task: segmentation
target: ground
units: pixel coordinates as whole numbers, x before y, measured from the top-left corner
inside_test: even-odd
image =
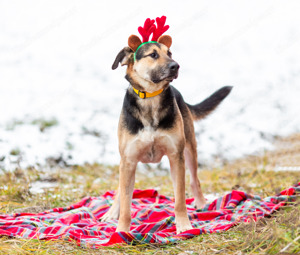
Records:
[[[300,253],[300,206],[299,201],[292,205],[288,205],[272,216],[251,224],[242,224],[224,233],[203,235],[195,238],[167,246],[143,245],[104,248],[100,250],[90,250],[79,248],[74,244],[61,241],[48,241],[26,240],[3,237],[0,240],[0,254],[121,254],[251,254],[255,253],[262,254],[268,253],[277,255],[280,251],[287,253]],[[87,196],[96,196],[102,194],[106,191],[117,187],[118,175],[118,166],[106,166],[95,164],[93,165],[75,166],[67,168],[58,168],[42,172],[32,168],[4,172],[0,177],[0,213],[4,214],[19,211],[26,212],[35,212],[58,206],[66,206],[77,201],[81,198]],[[219,196],[233,189],[238,189],[264,197],[276,194],[281,190],[290,186],[300,180],[300,133],[285,138],[277,139],[275,145],[277,149],[273,151],[267,151],[261,155],[245,157],[218,168],[210,169],[206,167],[199,170],[199,174],[205,194]],[[137,173],[136,187],[141,189],[154,188],[158,189],[160,193],[173,196],[172,184],[167,170],[154,170],[150,168]],[[190,188],[187,188],[187,196],[191,196]]]

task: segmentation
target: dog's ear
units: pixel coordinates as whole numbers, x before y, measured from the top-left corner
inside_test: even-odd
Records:
[[[142,44],[142,42],[139,37],[135,35],[131,35],[128,39],[128,45],[133,51],[134,53],[138,47]]]
[[[172,37],[168,35],[163,35],[158,38],[158,43],[161,43],[165,45],[169,48],[171,47],[172,43]]]
[[[133,53],[132,49],[128,47],[124,47],[118,54],[112,66],[113,71],[114,70],[118,67],[119,63],[121,63],[121,66],[126,65],[128,65],[130,61],[131,57]]]

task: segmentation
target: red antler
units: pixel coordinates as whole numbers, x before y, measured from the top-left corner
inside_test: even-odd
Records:
[[[150,35],[154,32],[155,28],[156,28],[154,24],[155,20],[153,18],[153,20],[149,18],[147,18],[144,24],[144,27],[139,26],[138,30],[141,35],[143,39],[143,42],[147,42],[149,39]]]
[[[167,16],[162,16],[161,18],[157,17],[156,20],[157,26],[153,32],[152,41],[157,41],[160,36],[169,29],[169,25],[166,25],[165,27],[166,17]]]

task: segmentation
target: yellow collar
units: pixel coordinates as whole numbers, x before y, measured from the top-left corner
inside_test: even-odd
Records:
[[[134,88],[135,87],[132,87],[134,91],[140,98],[145,99],[147,98],[156,96],[162,93],[163,91],[163,89],[153,92],[154,93],[143,92]]]

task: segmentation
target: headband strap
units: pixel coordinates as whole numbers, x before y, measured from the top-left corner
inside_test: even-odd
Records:
[[[145,42],[139,45],[134,54],[134,61],[136,61],[136,53],[142,45],[150,43],[157,43],[157,41],[147,41],[149,42]]]

